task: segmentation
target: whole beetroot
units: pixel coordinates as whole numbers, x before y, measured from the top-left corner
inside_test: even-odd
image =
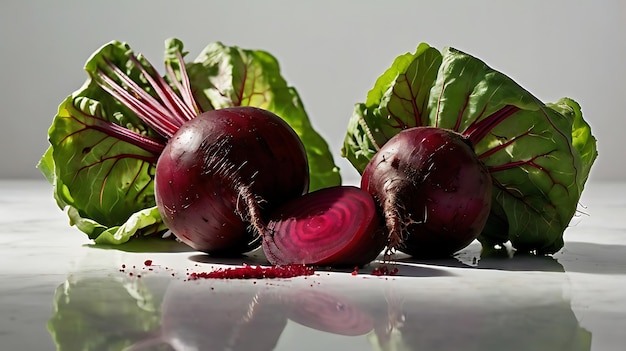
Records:
[[[158,160],[155,175],[155,193],[157,206],[165,224],[180,240],[198,250],[217,255],[232,255],[250,251],[261,244],[261,234],[266,230],[263,217],[283,202],[296,198],[307,192],[309,181],[308,165],[304,147],[296,134],[283,119],[268,111],[251,107],[233,107],[205,112],[183,124],[169,141]]]
[[[465,247],[478,237],[484,227],[491,209],[492,183],[490,175],[484,164],[479,160],[467,138],[453,131],[434,127],[413,127],[402,131],[385,143],[367,165],[361,178],[361,187],[374,196],[380,211],[384,217],[389,237],[389,247],[413,256],[424,257],[443,257],[448,256]]]

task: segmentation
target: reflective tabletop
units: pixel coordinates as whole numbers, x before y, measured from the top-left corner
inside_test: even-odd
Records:
[[[32,181],[1,181],[0,192],[0,350],[383,350],[387,351],[432,350],[624,350],[626,336],[626,183],[590,183],[583,196],[580,212],[565,233],[565,248],[552,256],[517,255],[508,248],[485,254],[477,241],[450,259],[420,260],[400,255],[390,262],[377,261],[358,269],[318,269],[311,275],[285,279],[191,279],[204,273],[233,267],[267,265],[262,253],[256,252],[237,258],[222,259],[204,255],[174,241],[158,240],[112,248],[94,245],[81,232],[70,226],[64,213],[55,206],[48,183]],[[395,274],[372,274],[381,271]]]

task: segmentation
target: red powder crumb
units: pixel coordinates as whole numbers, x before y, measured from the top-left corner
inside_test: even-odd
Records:
[[[122,264],[121,268],[122,266],[122,269],[126,268],[126,265],[124,264]]]
[[[275,278],[288,278],[302,276],[313,275],[315,271],[313,268],[302,265],[289,265],[268,267],[244,265],[243,267],[229,268],[219,268],[216,270],[209,272],[194,272],[188,275],[188,280],[207,279],[252,279]]]
[[[350,273],[354,276],[356,276],[358,273],[358,267],[354,267],[353,271]]]
[[[144,263],[145,266],[152,266],[153,261],[151,260],[145,260]]]
[[[387,266],[382,266],[373,270],[372,269],[371,275],[378,276],[386,276],[384,275],[392,276],[397,274],[398,272],[398,268],[396,267],[390,270]]]

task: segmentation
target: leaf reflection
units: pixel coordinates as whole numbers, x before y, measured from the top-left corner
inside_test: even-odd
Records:
[[[242,280],[207,280],[187,281],[157,274],[143,277],[73,275],[57,289],[54,312],[47,325],[59,350],[291,350],[295,341],[304,345],[318,345],[325,342],[337,342],[342,350],[364,350],[362,345],[369,345],[375,351],[454,350],[528,350],[577,351],[590,350],[591,334],[579,325],[568,298],[569,283],[565,274],[552,269],[537,275],[536,269],[513,271],[494,267],[485,260],[486,269],[463,268],[465,275],[400,276],[389,279],[362,274],[336,273],[288,279]],[[398,265],[401,273],[405,262]],[[288,327],[298,324],[304,328]]]

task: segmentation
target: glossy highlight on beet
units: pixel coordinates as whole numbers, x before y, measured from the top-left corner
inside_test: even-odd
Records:
[[[386,237],[372,197],[366,192],[357,187],[349,186],[339,186],[323,189],[309,193],[286,203],[272,213],[263,240],[263,249],[268,260],[273,264],[297,264],[339,266],[363,265],[373,261],[386,245]]]
[[[361,187],[372,195],[376,200],[380,213],[384,216],[390,242],[390,247],[414,256],[425,257],[443,257],[451,255],[470,244],[481,232],[491,211],[492,183],[488,170],[475,154],[468,139],[453,131],[434,127],[415,127],[404,130],[393,137],[381,148],[368,164],[363,173]]]

